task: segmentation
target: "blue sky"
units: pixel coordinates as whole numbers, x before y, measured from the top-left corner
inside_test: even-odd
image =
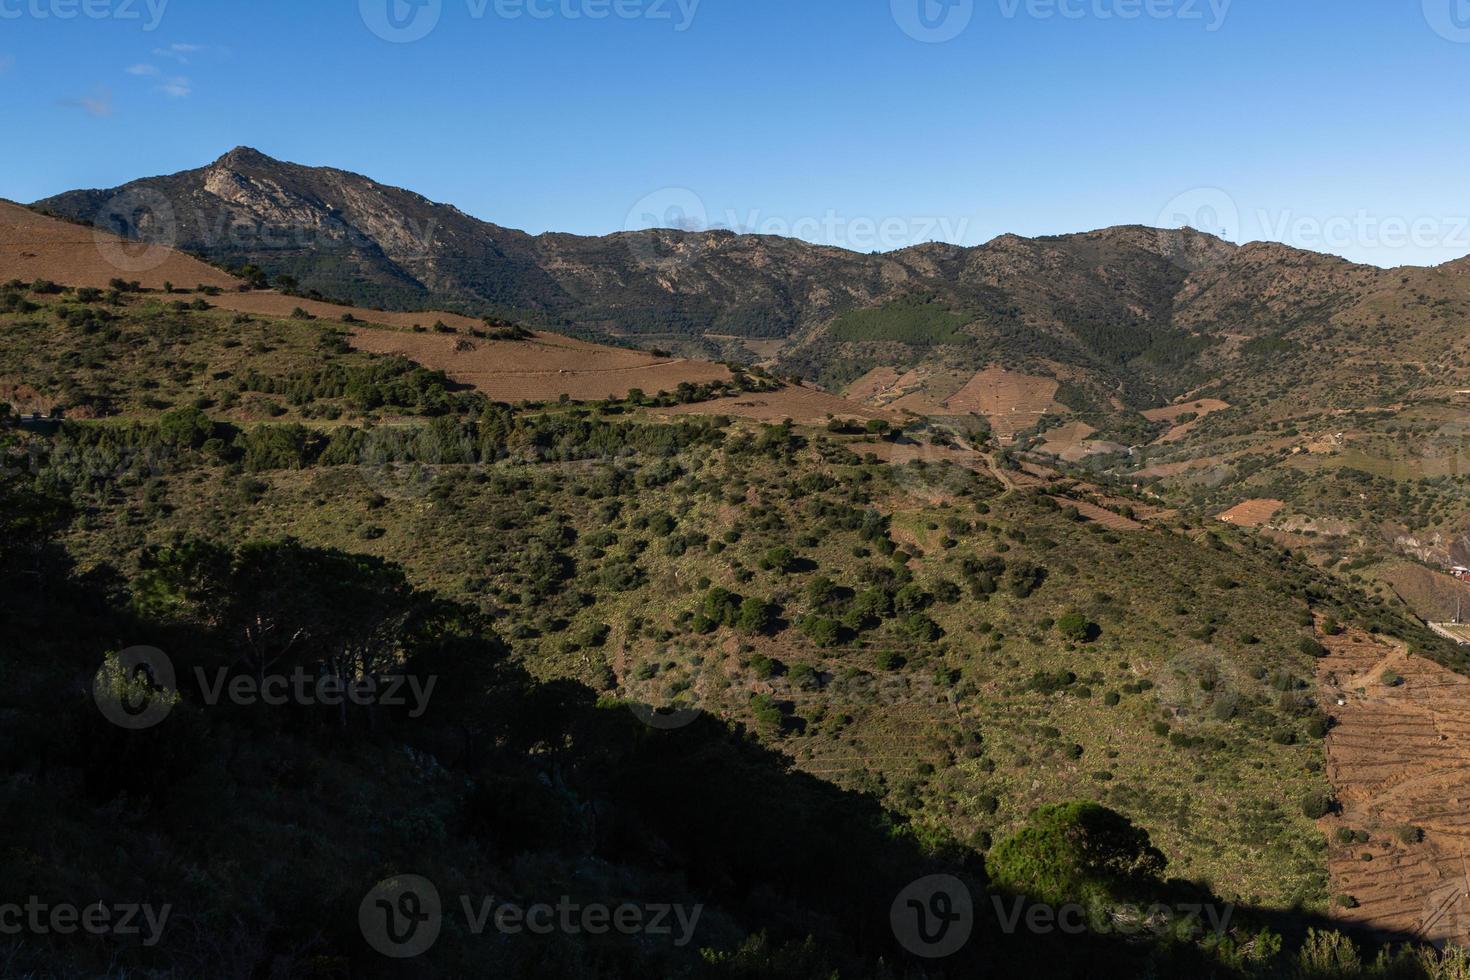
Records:
[[[1470,0],[599,0],[412,0],[184,0],[0,0],[0,121],[11,136],[0,170],[0,196],[23,200],[202,165],[241,143],[287,160],[354,169],[510,227],[598,234],[652,223],[738,226],[873,251],[936,237],[972,245],[1006,232],[1049,235],[1122,223],[1205,225],[1239,241],[1266,237],[1383,265],[1432,264],[1470,253]]]

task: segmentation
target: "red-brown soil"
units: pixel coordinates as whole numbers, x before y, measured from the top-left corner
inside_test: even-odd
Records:
[[[45,279],[65,285],[106,288],[113,279],[139,282],[144,288],[161,289],[167,281],[189,290],[199,284],[234,289],[239,282],[219,269],[184,254],[163,248],[141,245],[95,229],[43,216],[13,203],[0,200],[0,281]]]
[[[1155,442],[1164,443],[1177,441],[1185,437],[1203,418],[1212,413],[1230,408],[1229,404],[1218,399],[1207,398],[1192,401],[1188,401],[1162,408],[1147,410],[1141,413],[1149,421],[1165,421],[1173,423],[1185,414],[1194,413],[1199,417],[1183,424],[1176,424]]]
[[[1259,498],[1245,501],[1218,515],[1218,520],[1244,527],[1258,527],[1269,522],[1286,504],[1280,500]]]
[[[400,354],[426,367],[442,370],[453,380],[471,385],[497,401],[508,402],[555,400],[564,394],[574,400],[598,400],[612,396],[620,398],[637,388],[650,395],[675,389],[681,382],[700,383],[730,379],[730,372],[722,365],[694,360],[662,358],[638,351],[600,346],[556,335],[539,333],[529,341],[492,341],[451,334],[409,333],[362,328],[352,331],[352,343],[357,348],[378,353]]]
[[[894,422],[902,419],[899,413],[848,400],[824,391],[803,386],[790,386],[774,392],[764,393],[751,393],[681,406],[668,410],[671,414],[690,415],[725,415],[769,422],[779,422],[787,419],[806,425],[825,425],[829,417],[862,420],[882,419]]]
[[[1354,925],[1418,936],[1432,942],[1470,943],[1470,680],[1386,641],[1352,629],[1336,637],[1321,637],[1330,654],[1318,662],[1316,680],[1322,705],[1336,720],[1326,739],[1328,775],[1342,811],[1321,821],[1330,841],[1328,860],[1334,895],[1351,896],[1356,908],[1334,907],[1334,914]],[[1369,833],[1367,843],[1339,843],[1335,832],[1341,827]],[[1418,828],[1424,839],[1405,843],[1399,836],[1400,828]],[[1396,686],[1384,683],[1387,670],[1403,679]]]
[[[1035,425],[1043,414],[1061,409],[1054,400],[1060,384],[1055,379],[1021,374],[993,366],[975,375],[958,391],[945,400],[947,410],[958,413],[972,413],[986,416],[996,435],[1003,441],[1010,441],[1018,433]]]

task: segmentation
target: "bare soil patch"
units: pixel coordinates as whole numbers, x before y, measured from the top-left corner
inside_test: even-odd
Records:
[[[1258,527],[1267,523],[1282,509],[1286,506],[1284,501],[1275,499],[1259,498],[1245,501],[1218,515],[1217,519],[1223,522],[1245,527]]]
[[[1144,530],[1145,525],[1099,505],[1086,501],[1060,496],[1051,498],[1063,507],[1070,506],[1075,507],[1084,518],[1114,530],[1134,532]]]
[[[883,419],[891,422],[900,420],[900,413],[863,404],[820,390],[803,386],[790,386],[775,392],[746,394],[675,407],[668,410],[671,415],[725,415],[767,422],[779,422],[789,418],[794,422],[809,425],[825,425],[829,417],[863,420]]]
[[[1051,429],[1044,433],[1042,437],[1045,450],[1067,461],[1077,461],[1088,454],[1087,449],[1088,438],[1096,432],[1095,428],[1082,421],[1073,421],[1057,428]]]
[[[10,202],[0,201],[0,281],[45,279],[68,286],[106,288],[113,279],[138,282],[146,289],[162,289],[165,281],[190,290],[200,283],[225,289],[236,289],[240,282],[224,272],[197,259],[170,249],[134,243],[103,231],[50,218]]]
[[[1221,400],[1207,398],[1191,401],[1187,401],[1162,408],[1148,410],[1141,413],[1148,420],[1175,423],[1180,417],[1192,413],[1198,417],[1181,424],[1173,424],[1172,428],[1159,438],[1155,443],[1166,443],[1181,440],[1190,433],[1202,419],[1212,413],[1230,408],[1229,404]]]
[[[1083,421],[1074,421],[1048,431],[1042,435],[1044,451],[1064,461],[1078,462],[1092,455],[1120,452],[1127,448],[1113,442],[1089,438],[1098,431]]]
[[[946,409],[953,412],[981,414],[988,419],[996,435],[1003,441],[1012,441],[1016,434],[1036,424],[1040,417],[1049,412],[1066,410],[1053,401],[1060,385],[1055,379],[1026,375],[991,366],[975,375],[958,391],[945,400]]]
[[[878,367],[872,369],[852,383],[845,392],[846,397],[859,401],[872,401],[891,391],[896,385],[900,377],[899,372],[890,367]]]
[[[1415,935],[1431,943],[1470,943],[1470,744],[1470,679],[1355,629],[1336,637],[1320,637],[1330,654],[1318,662],[1316,679],[1321,702],[1336,720],[1326,739],[1328,775],[1342,811],[1321,821],[1330,841],[1328,861],[1334,893],[1352,898],[1355,908],[1334,907],[1334,914],[1352,925]],[[1368,841],[1343,843],[1337,837],[1338,828],[1367,833]]]
[[[1411,562],[1395,560],[1387,563],[1375,572],[1376,577],[1390,585],[1398,596],[1419,616],[1426,621],[1444,623],[1454,618],[1458,609],[1462,615],[1470,617],[1470,585],[1451,576]]]
[[[287,295],[271,290],[253,290],[249,292],[233,292],[210,298],[209,302],[219,308],[277,318],[289,318],[298,308],[323,321],[341,321],[343,316],[349,314],[356,320],[368,325],[377,325],[406,331],[417,325],[428,329],[438,322],[462,330],[484,328],[483,322],[467,316],[440,311],[392,312],[336,304]]]
[[[505,402],[556,400],[563,395],[578,401],[626,396],[634,388],[650,394],[675,389],[681,382],[702,383],[729,379],[729,370],[722,365],[693,360],[658,358],[643,352],[601,346],[541,332],[528,341],[496,341],[467,338],[463,334],[415,333],[358,328],[351,333],[353,347],[381,354],[399,354],[430,368],[442,370],[453,380],[475,387],[494,400]]]

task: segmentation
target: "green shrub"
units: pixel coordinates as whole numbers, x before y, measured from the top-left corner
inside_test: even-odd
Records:
[[[758,679],[768,679],[785,673],[785,665],[780,661],[761,654],[756,654],[749,659],[749,666]]]
[[[1132,824],[1128,818],[1096,803],[1077,802],[1043,806],[1033,812],[1020,830],[996,844],[985,858],[992,885],[1038,901],[1057,904],[1072,901],[1114,901],[1151,891],[1168,864],[1163,854],[1152,846],[1148,833]]]
[[[797,567],[797,557],[791,549],[785,546],[776,546],[766,552],[761,562],[762,569],[784,574],[791,572]]]
[[[876,661],[878,668],[885,671],[896,671],[905,666],[907,662],[905,657],[896,651],[882,651],[877,654]]]
[[[842,640],[842,626],[831,618],[820,616],[808,616],[802,622],[802,632],[815,644],[820,647],[827,648],[839,645]]]
[[[1305,636],[1299,640],[1298,647],[1301,652],[1315,658],[1320,658],[1327,655],[1327,649],[1318,641],[1314,638]]]
[[[736,623],[737,628],[743,632],[754,634],[765,634],[774,629],[776,617],[775,611],[771,604],[758,598],[751,597],[745,599],[741,604]]]
[[[1060,617],[1055,626],[1063,638],[1071,642],[1089,643],[1101,636],[1101,631],[1097,624],[1091,622],[1081,612],[1072,612]]]
[[[1334,802],[1330,794],[1320,790],[1313,790],[1305,795],[1302,802],[1302,812],[1307,818],[1315,820],[1324,817],[1333,810]]]
[[[937,641],[943,636],[943,631],[932,619],[921,613],[915,613],[904,619],[902,623],[902,628],[905,634],[918,642],[925,643]]]

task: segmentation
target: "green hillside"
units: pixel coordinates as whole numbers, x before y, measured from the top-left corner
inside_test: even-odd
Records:
[[[1270,975],[1299,965],[1312,978],[1326,947],[1301,941],[1331,908],[1315,802],[1328,798],[1321,742],[1328,721],[1311,698],[1314,612],[1396,636],[1459,668],[1463,659],[1383,600],[1362,596],[1261,536],[1169,518],[1127,531],[1084,519],[1062,486],[1010,491],[1000,474],[930,461],[892,467],[876,460],[886,438],[710,418],[671,423],[625,405],[501,407],[396,360],[341,352],[328,326],[163,307],[146,296],[96,313],[71,292],[0,317],[0,362],[99,397],[125,420],[67,422],[51,432],[5,422],[3,573],[14,614],[4,620],[8,811],[26,813],[5,854],[21,893],[127,895],[141,883],[177,904],[179,939],[163,948],[68,944],[60,937],[14,950],[11,973],[43,976],[58,963],[82,976],[118,961],[138,975],[262,971],[271,957],[290,976],[394,976],[357,935],[357,901],[380,878],[412,871],[454,893],[702,905],[695,943],[487,941],[455,922],[416,975],[456,976],[493,966],[510,976],[883,977],[926,969],[896,942],[888,906],[909,882],[939,871],[964,877],[979,899],[1048,887],[1079,900],[1239,903],[1232,932],[1139,945],[1104,933],[1066,944],[1001,932],[991,919],[944,975],[1048,964],[1048,976],[1090,976],[1105,961],[1123,975]],[[344,678],[436,678],[426,710],[210,704],[210,670],[247,680],[270,666]],[[106,653],[143,645],[164,650],[178,670],[178,700],[158,727],[129,732],[106,725],[87,691]],[[1029,857],[1034,840],[1096,832],[1135,869],[1123,878],[1087,862],[1040,875]],[[248,367],[284,411],[244,414],[225,402]],[[246,366],[228,361],[237,345],[265,348]],[[1081,800],[1107,808],[1042,809]]]

